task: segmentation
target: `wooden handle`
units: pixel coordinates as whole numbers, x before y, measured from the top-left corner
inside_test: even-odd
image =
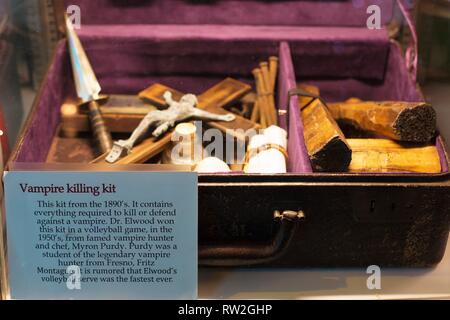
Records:
[[[200,246],[198,253],[200,266],[217,267],[235,267],[256,265],[265,264],[276,260],[286,252],[298,230],[301,221],[305,219],[304,211],[295,211],[287,210],[282,212],[278,211],[274,211],[274,220],[280,220],[280,226],[273,239],[269,244],[240,245],[218,246],[213,245],[205,246]]]
[[[102,105],[102,101],[97,100],[104,121],[108,130],[112,133],[132,133],[142,120],[146,114],[157,109],[152,105],[146,103],[136,95],[111,95]],[[65,137],[76,137],[79,133],[86,132],[91,132],[91,125],[89,117],[89,111],[87,105],[81,104],[77,101],[67,99],[61,107],[61,131]]]
[[[89,108],[89,116],[94,137],[102,153],[107,153],[112,149],[113,143],[111,136],[106,126],[99,107],[98,103],[95,101],[91,101],[88,106]]]

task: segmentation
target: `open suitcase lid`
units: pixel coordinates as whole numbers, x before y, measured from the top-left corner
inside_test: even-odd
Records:
[[[199,33],[198,37],[203,38],[206,33],[212,33],[211,37],[217,37],[218,33],[215,27],[220,26],[220,30],[234,29],[233,36],[239,28],[238,36],[242,38],[243,28],[256,28],[265,30],[264,37],[276,33],[281,36],[281,32],[287,28],[291,29],[291,37],[296,31],[308,33],[304,37],[326,38],[328,42],[332,33],[339,36],[339,41],[353,39],[355,32],[358,40],[375,39],[384,43],[389,43],[387,28],[380,30],[370,30],[367,26],[368,19],[371,15],[369,8],[372,4],[370,0],[361,0],[345,1],[341,0],[313,1],[289,1],[221,0],[211,1],[171,0],[137,0],[129,1],[107,0],[88,1],[86,0],[70,1],[54,0],[61,7],[57,9],[61,19],[63,12],[75,13],[79,10],[82,27],[79,31],[81,36],[85,36],[94,42],[101,36],[105,42],[116,38],[119,34],[123,37],[133,36],[142,33],[146,36],[150,33],[155,33],[154,38],[159,41],[161,34],[173,36],[171,30],[175,29],[184,33],[188,33],[196,29]],[[390,22],[396,9],[396,4],[403,0],[381,0],[376,2],[381,11],[381,21],[384,26]],[[277,36],[276,40],[284,40]]]
[[[234,25],[297,26],[330,26],[367,27],[367,20],[370,15],[367,11],[370,6],[375,5],[381,9],[381,25],[387,25],[394,16],[395,0],[317,0],[301,1],[245,0],[204,0],[200,1],[188,0],[131,0],[127,1],[117,0],[64,0],[65,8],[75,4],[81,9],[81,23],[85,25],[138,24],[143,25],[166,24],[187,25],[191,24]],[[62,6],[63,1],[55,0]]]
[[[336,28],[332,35],[347,38],[348,34],[357,32],[359,38],[389,41],[389,34],[387,26],[396,20],[402,20],[406,15],[406,22],[412,33],[412,40],[406,51],[406,59],[408,67],[411,71],[413,80],[416,80],[417,62],[417,39],[414,25],[405,7],[405,0],[268,0],[113,0],[53,0],[56,7],[58,24],[62,33],[64,33],[64,21],[63,12],[74,13],[79,13],[82,27],[79,33],[96,34],[103,34],[105,29],[100,26],[116,26],[113,32],[126,29],[130,26],[130,33],[137,34],[145,31],[145,25],[157,26],[158,30],[164,29],[165,25],[173,27],[167,34],[171,34],[174,26],[205,26],[206,30],[202,33],[203,28],[188,29],[184,31],[194,37],[197,31],[200,38],[207,32],[209,26],[217,26],[228,27],[250,26],[267,27],[271,33],[278,32],[283,35],[283,30],[271,30],[270,27],[307,27],[303,30],[297,30],[305,37],[321,38],[330,36],[328,28]],[[371,17],[379,7],[381,30],[371,29],[367,26],[372,23]],[[210,33],[224,32],[218,31],[213,28]],[[247,32],[243,32],[243,38]]]

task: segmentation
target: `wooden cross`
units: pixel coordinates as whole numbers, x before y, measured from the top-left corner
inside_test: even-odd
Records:
[[[228,114],[229,112],[223,108],[235,102],[251,91],[251,86],[231,78],[228,78],[218,84],[197,97],[199,102],[197,107],[204,110],[218,114]],[[130,154],[120,159],[114,164],[127,164],[144,163],[149,159],[163,151],[171,141],[171,132],[158,139],[151,137],[145,140],[131,150]],[[251,129],[259,129],[258,124],[240,116],[236,115],[236,120],[229,122],[213,121],[207,123],[212,127],[217,128],[228,135],[241,141],[245,141],[246,137],[245,132]],[[167,91],[171,92],[174,100],[179,100],[184,94],[166,86],[159,84],[155,84],[150,87],[139,94],[139,97],[146,100],[159,107],[166,107],[166,103],[162,95]],[[92,163],[106,163],[107,153],[92,161]]]

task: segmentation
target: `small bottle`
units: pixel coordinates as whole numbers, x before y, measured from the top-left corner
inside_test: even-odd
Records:
[[[282,174],[287,172],[287,132],[283,129],[277,126],[271,126],[264,130],[263,134],[253,136],[250,141],[248,151],[248,162],[246,163],[244,171],[249,174]]]
[[[197,133],[197,127],[192,123],[181,123],[176,127],[172,137],[172,145],[164,151],[162,155],[162,164],[183,165],[190,166],[193,170],[197,164],[203,160],[204,150]]]

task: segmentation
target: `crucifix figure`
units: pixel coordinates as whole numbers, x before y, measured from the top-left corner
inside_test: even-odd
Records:
[[[152,134],[156,139],[165,133],[177,123],[192,118],[197,118],[208,121],[219,121],[230,122],[235,120],[237,118],[232,114],[220,115],[196,108],[198,101],[196,96],[192,94],[187,94],[183,96],[179,102],[174,101],[171,91],[166,91],[163,96],[165,101],[169,107],[169,109],[153,111],[147,114],[142,121],[134,131],[129,139],[116,141],[113,147],[106,159],[107,162],[114,163],[119,160],[125,152],[129,153],[139,139],[145,136],[151,126],[156,126],[156,128]]]

